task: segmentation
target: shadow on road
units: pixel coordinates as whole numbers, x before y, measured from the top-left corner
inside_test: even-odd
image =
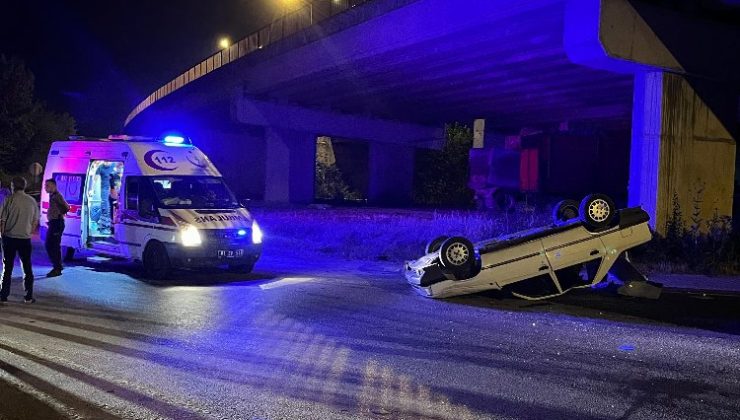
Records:
[[[102,261],[76,260],[65,264],[69,267],[85,267],[94,272],[103,273],[117,273],[125,275],[155,287],[186,286],[206,286],[230,284],[240,285],[237,283],[272,280],[279,276],[274,273],[257,270],[251,273],[241,273],[229,272],[223,269],[216,268],[193,270],[173,270],[168,278],[158,280],[147,278],[141,265],[129,261],[117,259],[106,259]]]
[[[74,408],[76,412],[88,418],[103,419],[112,419],[116,418],[107,412],[69,392],[52,384],[46,380],[4,361],[0,361],[0,370],[7,374],[47,395],[53,395],[55,399],[68,407]],[[15,419],[28,419],[32,417],[40,419],[63,419],[68,418],[47,403],[26,392],[10,383],[0,380],[0,395],[3,399],[2,418]],[[2,345],[3,350],[8,346]]]
[[[668,377],[653,369],[634,375],[635,360],[625,353],[613,359],[616,350],[610,346],[583,349],[576,346],[560,353],[549,347],[546,335],[524,327],[529,321],[512,319],[507,312],[551,313],[637,323],[668,315],[669,308],[685,312],[686,302],[668,294],[658,302],[627,300],[600,292],[584,291],[545,302],[527,302],[490,294],[438,301],[387,292],[368,302],[361,293],[341,297],[314,291],[300,296],[241,306],[230,323],[219,323],[219,330],[189,331],[185,334],[174,324],[160,323],[157,308],[144,311],[58,296],[31,306],[7,306],[5,326],[70,346],[84,346],[92,351],[116,356],[111,360],[129,360],[145,365],[149,373],[159,372],[186,377],[203,389],[225,383],[244,392],[253,389],[331,406],[346,413],[370,413],[371,417],[464,418],[467,409],[501,416],[540,418],[583,418],[596,416],[581,407],[564,407],[545,402],[519,401],[495,387],[465,387],[458,384],[433,381],[426,368],[443,375],[460,366],[470,367],[484,378],[502,374],[502,380],[526,378],[577,394],[592,395],[595,381],[629,397],[628,414],[638,413],[645,407],[674,407],[678,402],[713,396],[711,403],[723,413],[731,413],[738,394],[726,385],[711,385],[713,372],[702,378]],[[0,340],[0,349],[124,399],[167,417],[190,418],[198,415],[172,401],[163,401],[159,393],[131,389],[102,375],[96,376],[59,362],[31,349],[22,350]],[[82,412],[88,402],[56,386],[7,363],[0,368],[48,395],[61,395],[64,404]],[[446,406],[461,411],[459,417],[434,412]],[[440,322],[431,325],[428,320],[437,313]],[[455,312],[464,305],[480,307]],[[106,418],[103,414],[90,413],[90,418]],[[645,306],[654,308],[643,314],[638,311]],[[686,313],[701,312],[702,305]],[[606,370],[603,360],[613,365]]]
[[[631,323],[649,323],[660,322],[679,326],[696,328],[729,334],[740,335],[740,294],[710,294],[682,292],[666,290],[658,300],[652,300],[619,296],[611,286],[600,289],[588,289],[574,290],[564,295],[552,299],[540,301],[527,301],[514,298],[501,291],[494,291],[468,296],[453,298],[448,300],[459,304],[526,312],[556,313],[578,317],[594,318]]]
[[[431,349],[445,350],[451,344],[438,337],[429,339],[427,350],[417,352],[407,348],[392,349],[395,345],[375,336],[368,327],[375,323],[368,314],[348,314],[341,326],[355,326],[354,333],[372,339],[374,344],[365,345],[343,342],[350,337],[333,338],[311,325],[291,319],[271,310],[251,314],[254,323],[245,325],[238,335],[238,341],[254,342],[258,347],[225,346],[229,351],[214,352],[210,344],[179,341],[131,331],[128,325],[102,327],[96,324],[93,318],[110,316],[111,308],[88,305],[84,310],[88,322],[58,319],[52,306],[6,309],[7,313],[32,321],[5,321],[6,326],[76,345],[137,360],[148,365],[150,372],[163,369],[183,375],[189,375],[200,384],[227,383],[247,389],[254,388],[302,400],[326,404],[346,413],[357,412],[370,413],[371,417],[454,418],[449,415],[435,414],[432,407],[440,405],[455,407],[463,413],[473,409],[505,415],[521,412],[521,404],[504,396],[491,395],[483,390],[465,390],[443,384],[428,385],[421,381],[417,383],[413,374],[374,357],[364,363],[367,352],[380,356],[389,351],[424,362],[439,361],[440,353]],[[53,370],[167,417],[176,418],[197,418],[198,414],[161,400],[158,396],[134,390],[27,351],[0,342],[0,349]],[[61,403],[90,418],[111,418],[111,415],[66,391],[25,373],[18,378],[48,395],[61,396]],[[481,366],[507,364],[513,369],[524,372],[531,368],[525,364],[505,362],[507,355],[488,351],[490,347],[482,345],[467,351],[475,353]],[[531,402],[527,406],[527,413],[534,418],[575,418],[582,412]],[[445,358],[458,361],[467,356],[457,351],[450,351]],[[123,338],[131,342],[113,343],[99,335]],[[412,334],[419,329],[413,325],[403,328],[408,333]],[[83,302],[76,302],[70,306],[77,312]],[[116,316],[127,318],[127,313],[123,312]],[[40,311],[51,315],[38,315]]]

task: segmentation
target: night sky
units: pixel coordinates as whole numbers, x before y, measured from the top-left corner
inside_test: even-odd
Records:
[[[135,105],[152,91],[197,62],[216,51],[219,38],[227,35],[233,40],[241,38],[271,21],[282,10],[278,0],[103,0],[12,0],[3,3],[0,13],[0,54],[13,55],[22,58],[35,74],[37,95],[53,110],[70,112],[77,120],[79,133],[86,135],[104,135],[120,131],[124,118]]]
[[[46,102],[52,110],[69,112],[77,119],[78,133],[86,135],[106,135],[113,132],[120,132],[124,118],[137,103],[157,88],[199,61],[216,51],[219,38],[227,35],[233,40],[239,39],[268,23],[282,12],[283,0],[5,0],[0,7],[0,54],[13,55],[23,58],[36,76],[37,96]],[[690,13],[711,13],[714,19],[737,22],[740,18],[737,6],[740,0],[647,0],[679,8]]]

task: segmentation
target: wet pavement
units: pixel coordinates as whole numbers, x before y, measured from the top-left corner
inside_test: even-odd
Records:
[[[667,292],[658,302],[616,297],[608,289],[580,291],[546,302],[525,302],[495,292],[440,301],[420,297],[404,281],[396,264],[337,261],[326,257],[290,259],[266,255],[250,275],[181,272],[164,282],[142,280],[138,266],[120,261],[80,261],[58,278],[36,280],[37,304],[23,305],[20,277],[15,279],[10,302],[0,305],[0,418],[180,418],[315,419],[396,418],[466,419],[471,418],[580,418],[613,419],[740,418],[740,295]]]

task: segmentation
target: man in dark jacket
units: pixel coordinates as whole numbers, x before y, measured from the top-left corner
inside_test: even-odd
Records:
[[[21,261],[24,275],[25,303],[35,303],[33,296],[33,286],[34,278],[31,263],[32,246],[31,241],[32,233],[38,225],[39,217],[39,207],[35,199],[25,193],[26,181],[23,177],[15,177],[12,181],[13,194],[6,199],[0,209],[0,233],[3,245],[3,267],[2,280],[0,280],[0,301],[6,301],[10,291],[10,286],[15,257],[19,256]]]
[[[47,278],[60,276],[62,273],[62,264],[61,241],[65,226],[64,217],[70,209],[70,207],[62,195],[58,190],[56,181],[52,178],[45,181],[45,189],[49,195],[49,206],[47,215],[48,221],[48,228],[45,241],[46,251],[54,268],[47,274]]]

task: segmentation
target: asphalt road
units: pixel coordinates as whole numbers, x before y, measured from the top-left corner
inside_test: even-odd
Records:
[[[418,296],[404,281],[397,266],[385,263],[337,262],[327,258],[293,260],[266,255],[252,275],[243,276],[218,273],[178,273],[172,281],[154,283],[140,279],[138,267],[124,262],[80,262],[55,279],[38,278],[35,305],[23,305],[20,277],[14,283],[10,302],[0,305],[0,418],[212,418],[303,419],[412,418],[456,419],[479,418],[717,419],[740,418],[740,296],[708,296],[667,293],[657,302],[626,299],[611,295],[608,290],[579,292],[546,302],[526,302],[494,293],[437,301]],[[37,267],[42,275],[49,267]]]

